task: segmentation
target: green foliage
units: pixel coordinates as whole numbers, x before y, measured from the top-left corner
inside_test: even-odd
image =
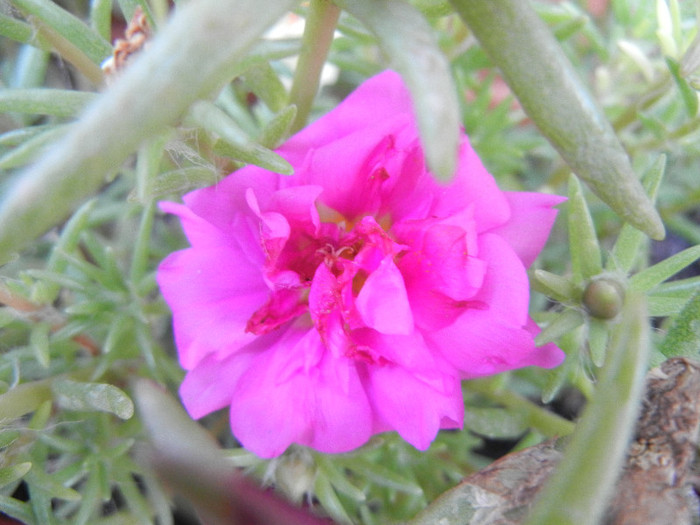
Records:
[[[99,0],[57,3],[46,0],[11,0],[12,8],[0,13],[0,192],[0,353],[0,511],[25,523],[172,523],[171,496],[139,452],[151,442],[159,453],[181,458],[180,489],[198,506],[227,496],[221,487],[209,494],[189,488],[191,473],[219,475],[222,465],[234,466],[258,482],[341,523],[378,524],[408,520],[428,507],[426,516],[441,515],[449,500],[438,496],[492,460],[481,454],[493,440],[508,441],[513,449],[574,432],[566,462],[530,520],[563,524],[557,508],[599,513],[633,422],[641,374],[655,361],[674,356],[697,358],[700,345],[700,246],[698,164],[700,40],[694,9],[676,1],[613,0],[602,19],[587,13],[583,2],[532,2],[540,22],[496,29],[475,6],[511,3],[458,0],[344,0],[333,4],[246,0],[177,2],[172,19],[165,0]],[[457,128],[462,124],[483,161],[504,188],[569,194],[552,238],[532,272],[533,316],[542,328],[536,343],[554,342],[568,354],[565,363],[552,371],[527,370],[464,383],[465,430],[442,432],[427,451],[418,452],[394,434],[383,434],[352,454],[326,455],[295,447],[276,460],[264,461],[234,445],[223,414],[215,414],[198,426],[183,414],[174,397],[183,375],[175,357],[169,314],[154,282],[157,263],[184,243],[180,229],[158,211],[156,200],[176,200],[189,190],[214,184],[245,163],[288,174],[293,168],[274,151],[302,121],[322,115],[363,79],[387,67],[399,69],[410,87],[431,168],[445,181],[452,172]],[[155,34],[147,50],[107,82],[99,64],[114,51],[109,41],[119,36],[112,17],[130,18],[140,6]],[[260,35],[291,8],[315,21],[305,32],[274,40]],[[552,412],[549,404],[573,388],[590,403],[577,425]],[[659,237],[653,205],[680,246],[665,254],[628,220]],[[528,34],[554,56],[548,61],[521,43]],[[613,208],[608,209],[570,174],[570,168]],[[323,64],[338,67],[337,79],[321,80]],[[228,448],[210,464],[215,438]],[[470,495],[463,512],[475,511],[479,495]],[[599,108],[579,103],[594,98]],[[690,268],[693,276],[673,277]],[[656,331],[648,337],[652,317]]]

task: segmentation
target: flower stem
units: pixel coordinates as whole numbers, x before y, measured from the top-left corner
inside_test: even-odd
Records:
[[[482,395],[493,401],[516,411],[523,416],[528,425],[545,435],[549,437],[558,437],[567,435],[573,432],[575,424],[555,414],[519,395],[507,389],[494,389],[491,381],[465,381],[464,386],[469,390]]]
[[[296,117],[291,127],[291,132],[296,132],[306,125],[307,119],[320,84],[321,72],[333,39],[333,36],[341,9],[328,0],[311,0],[308,11],[298,64],[296,69],[290,94],[290,103],[297,105]]]
[[[542,490],[527,521],[526,525],[593,525],[598,523],[613,490],[625,457],[627,447],[633,432],[642,394],[649,353],[649,337],[646,310],[644,298],[637,294],[628,294],[620,323],[616,326],[598,387],[593,397],[586,407],[562,459],[556,470]]]

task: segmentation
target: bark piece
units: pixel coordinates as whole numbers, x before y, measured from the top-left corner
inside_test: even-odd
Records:
[[[603,525],[687,525],[700,523],[700,502],[693,486],[698,478],[693,469],[700,428],[700,364],[684,358],[672,358],[648,373],[645,394],[634,439],[629,447],[626,463],[603,521]],[[546,442],[503,457],[484,469],[467,477],[462,483],[444,494],[409,524],[416,525],[439,523],[454,525],[518,525],[525,519],[536,496],[558,464],[563,454],[564,439]]]
[[[606,525],[664,525],[671,524],[680,525],[697,523],[699,503],[692,484],[691,468],[694,460],[700,427],[700,365],[683,358],[675,358],[667,361],[649,373],[647,380],[647,391],[640,414],[635,438],[629,448],[627,462],[605,520]]]

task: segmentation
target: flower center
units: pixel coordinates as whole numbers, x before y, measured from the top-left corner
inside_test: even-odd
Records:
[[[254,313],[248,321],[245,331],[259,335],[270,332],[309,311],[310,292],[322,297],[323,307],[317,307],[311,312],[313,321],[323,338],[328,314],[338,311],[342,318],[341,325],[345,329],[358,323],[353,303],[371,274],[378,266],[383,258],[396,256],[404,247],[395,243],[371,216],[366,216],[355,223],[350,232],[344,229],[344,221],[321,223],[318,231],[312,234],[307,231],[292,229],[284,245],[278,253],[266,252],[264,275],[271,288],[268,301]]]

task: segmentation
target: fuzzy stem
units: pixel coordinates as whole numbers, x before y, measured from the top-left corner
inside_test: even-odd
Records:
[[[599,385],[593,397],[585,409],[563,458],[541,493],[527,521],[526,525],[593,525],[598,523],[615,486],[634,428],[643,392],[644,376],[647,367],[649,351],[649,336],[645,302],[643,296],[636,294],[628,294],[621,320],[614,331]]]

